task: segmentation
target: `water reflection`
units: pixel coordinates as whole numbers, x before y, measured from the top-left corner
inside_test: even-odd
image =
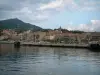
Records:
[[[20,48],[14,48],[14,47],[11,43],[10,45],[6,44],[0,44],[0,75],[34,75],[32,74],[37,75],[100,75],[100,53],[98,52],[92,52],[86,49],[82,49],[60,48],[41,47],[30,47],[26,46],[26,47],[21,46]]]

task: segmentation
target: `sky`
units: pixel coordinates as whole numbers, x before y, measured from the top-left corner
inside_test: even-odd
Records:
[[[53,29],[58,28],[61,26],[63,28],[70,30],[74,30],[91,31],[99,31],[100,33],[100,0],[0,0],[0,20],[8,19],[13,18],[18,18],[23,21],[29,23],[34,24],[43,28],[49,28]]]

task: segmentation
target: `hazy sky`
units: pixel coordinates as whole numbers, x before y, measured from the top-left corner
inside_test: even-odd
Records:
[[[89,31],[100,31],[100,0],[0,0],[0,18],[1,20],[11,18],[18,18],[26,22],[28,22],[44,28],[57,28],[61,26],[62,28],[66,28],[72,30],[72,29]]]

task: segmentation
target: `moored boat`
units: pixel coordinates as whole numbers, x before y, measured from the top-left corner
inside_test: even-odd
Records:
[[[93,51],[100,51],[100,44],[98,43],[93,43],[93,42],[89,44],[89,49]]]
[[[20,42],[19,41],[15,41],[14,43],[14,47],[20,47]]]

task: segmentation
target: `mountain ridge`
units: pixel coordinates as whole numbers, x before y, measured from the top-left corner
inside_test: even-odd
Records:
[[[38,26],[28,23],[24,22],[21,20],[17,18],[11,18],[13,19],[0,20],[0,29],[17,29],[15,28],[22,30],[30,30],[28,29],[35,30],[42,30],[42,28]]]

